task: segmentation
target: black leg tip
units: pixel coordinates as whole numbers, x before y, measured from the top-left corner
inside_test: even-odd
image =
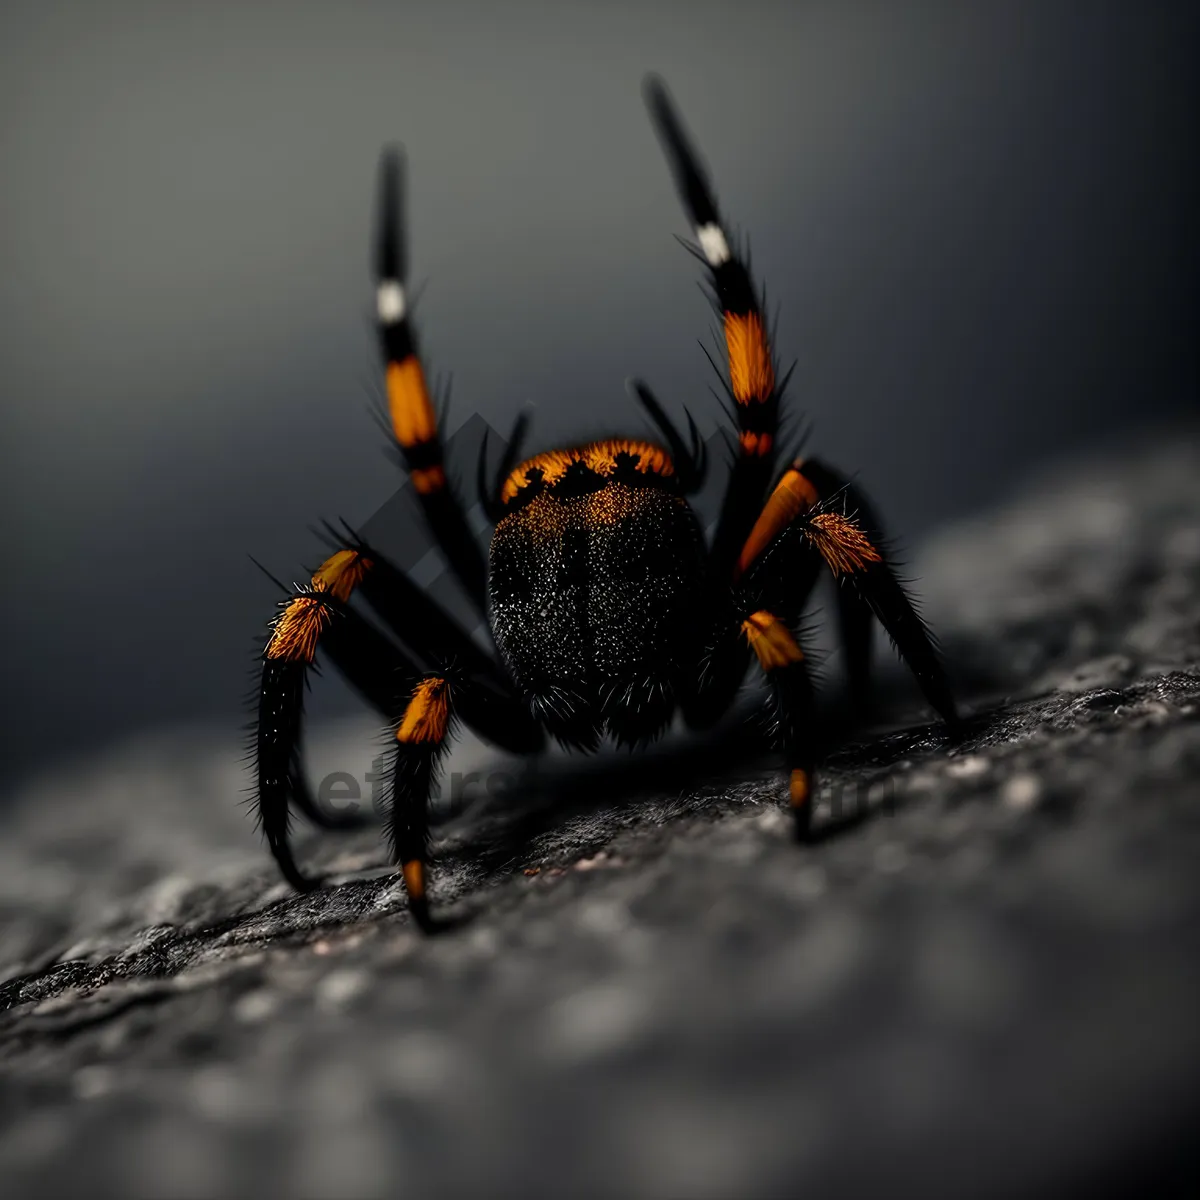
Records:
[[[296,864],[290,852],[286,847],[276,846],[271,849],[283,877],[297,893],[304,894],[319,889],[322,883],[322,876],[306,876]]]
[[[649,71],[642,78],[642,94],[647,107],[654,111],[660,109],[669,103],[665,81],[657,72]]]
[[[809,845],[813,840],[811,804],[806,803],[800,806],[792,808],[793,823],[792,830],[794,842],[799,845]]]
[[[407,273],[407,261],[404,230],[403,206],[404,174],[404,154],[401,146],[394,144],[385,147],[381,153],[378,171],[378,196],[376,218],[375,272],[377,280],[394,280],[404,283]]]
[[[409,908],[413,921],[423,934],[431,935],[437,932],[439,925],[434,920],[431,914],[428,902],[424,897],[417,899],[410,897],[409,902]]]
[[[323,879],[319,876],[307,876],[295,869],[284,873],[286,880],[298,894],[308,894],[321,889]]]

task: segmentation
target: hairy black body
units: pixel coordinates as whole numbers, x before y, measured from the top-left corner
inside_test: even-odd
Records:
[[[658,736],[670,721],[679,698],[694,694],[703,620],[696,598],[704,595],[704,541],[696,518],[669,476],[610,481],[581,466],[579,476],[545,490],[497,524],[491,547],[490,589],[493,629],[506,665],[552,736],[573,747],[594,748],[605,733],[621,744],[642,744]]]
[[[752,662],[768,681],[797,836],[807,837],[812,823],[812,782],[819,752],[813,690],[800,637],[799,620],[820,571],[837,577],[840,632],[852,695],[863,705],[869,698],[871,621],[880,620],[934,708],[953,726],[956,710],[931,639],[887,557],[877,520],[854,485],[819,460],[780,454],[782,383],[749,267],[728,240],[711,188],[661,83],[651,79],[646,98],[698,242],[693,251],[707,267],[727,346],[727,392],[736,440],[716,530],[709,545],[686,498],[702,484],[708,466],[694,421],[686,439],[644,383],[631,390],[661,435],[661,442],[618,437],[544,452],[517,463],[526,420],[518,419],[503,460],[489,481],[486,444],[477,471],[479,499],[495,528],[486,562],[445,470],[443,446],[407,304],[400,156],[389,152],[382,161],[376,266],[378,322],[392,430],[424,515],[450,567],[491,632],[493,650],[485,650],[407,576],[352,533],[281,606],[263,654],[254,747],[257,809],[270,849],[286,878],[299,889],[315,886],[294,861],[287,830],[293,808],[326,827],[335,823],[314,803],[302,765],[301,718],[307,676],[319,649],[393,730],[388,833],[415,920],[432,930],[426,880],[429,794],[456,719],[512,753],[537,754],[549,736],[574,749],[593,751],[604,737],[632,747],[654,740],[680,711],[689,728],[706,729],[727,711]],[[366,602],[374,621],[350,605],[352,595]]]

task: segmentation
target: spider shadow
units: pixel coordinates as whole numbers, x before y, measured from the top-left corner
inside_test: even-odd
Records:
[[[514,787],[503,796],[480,801],[462,814],[451,816],[437,827],[444,839],[437,858],[444,863],[468,863],[485,877],[496,878],[541,857],[561,860],[593,854],[611,841],[613,835],[636,819],[666,821],[677,815],[710,813],[737,785],[781,770],[778,749],[772,746],[761,703],[743,705],[705,735],[676,738],[634,754],[606,750],[595,756],[529,760]],[[824,763],[842,775],[877,776],[902,758],[937,752],[951,736],[936,723],[907,721],[885,727],[854,712],[846,702],[832,704],[822,715],[822,744],[827,747]],[[822,843],[854,832],[880,811],[863,805],[821,821],[810,833],[811,843]],[[980,720],[968,717],[958,737],[971,736]]]
[[[782,764],[778,748],[773,745],[761,695],[740,703],[720,724],[700,735],[677,735],[633,753],[606,747],[591,755],[572,754],[523,760],[517,767],[513,786],[458,811],[430,813],[434,838],[433,869],[442,882],[445,906],[431,918],[434,931],[443,932],[468,924],[479,915],[478,903],[460,903],[487,884],[498,882],[524,867],[561,866],[592,856],[610,844],[616,834],[640,821],[663,825],[682,816],[711,817],[731,802],[731,792],[749,785],[760,789],[773,774],[782,789]],[[834,777],[868,792],[872,784],[889,777],[898,761],[935,756],[950,746],[972,741],[993,723],[992,704],[977,705],[955,734],[913,707],[913,698],[903,681],[880,679],[876,702],[867,714],[853,708],[844,692],[835,690],[821,710],[820,744],[825,747],[817,777]],[[851,835],[894,807],[894,800],[883,806],[862,803],[817,819],[806,840],[815,847]],[[394,867],[381,858],[378,868],[327,875],[327,881],[354,886],[394,873]]]
[[[527,860],[539,842],[550,856],[563,858],[593,852],[609,841],[616,829],[641,815],[659,816],[689,806],[683,797],[709,791],[716,795],[755,767],[770,768],[771,746],[757,720],[755,707],[738,711],[702,739],[679,737],[633,752],[605,748],[587,757],[575,755],[527,760],[512,786],[501,796],[479,801],[462,814],[451,816],[441,827],[449,842],[438,856],[443,862],[462,856],[489,877],[505,873]]]

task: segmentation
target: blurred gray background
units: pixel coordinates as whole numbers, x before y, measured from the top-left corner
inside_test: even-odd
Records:
[[[811,4],[63,4],[7,2],[0,17],[0,394],[3,398],[7,792],[30,773],[140,729],[196,718],[237,725],[254,646],[277,595],[246,554],[290,580],[320,555],[308,525],[322,518],[368,519],[399,482],[367,410],[376,379],[367,252],[376,156],[386,139],[407,144],[421,329],[432,368],[454,371],[452,430],[475,411],[503,430],[526,399],[537,403],[536,441],[640,427],[622,379],[638,372],[673,406],[689,402],[707,432],[717,423],[709,369],[695,341],[711,324],[693,263],[670,237],[686,230],[639,97],[643,71],[663,72],[706,155],[731,218],[752,235],[756,266],[780,308],[780,356],[800,359],[790,395],[816,422],[819,451],[860,475],[904,542],[1014,489],[1032,467],[1194,407],[1197,381],[1197,7],[1181,3]],[[316,699],[321,712],[350,707],[348,694],[330,682]]]

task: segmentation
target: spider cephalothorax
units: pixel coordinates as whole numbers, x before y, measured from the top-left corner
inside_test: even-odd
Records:
[[[474,608],[488,621],[494,650],[487,650],[378,551],[353,537],[316,570],[309,585],[284,602],[264,650],[256,732],[257,812],[282,874],[299,889],[314,885],[295,864],[287,837],[290,805],[322,825],[333,823],[312,801],[300,759],[303,693],[318,647],[390,724],[392,752],[389,835],[417,922],[431,929],[425,877],[430,789],[455,718],[509,752],[537,754],[549,734],[565,745],[591,751],[604,737],[632,746],[651,741],[679,711],[690,728],[710,727],[728,710],[751,662],[757,662],[773,693],[797,834],[811,829],[813,772],[818,753],[811,681],[796,629],[821,568],[837,577],[841,634],[852,694],[862,701],[869,685],[871,617],[881,621],[933,707],[953,726],[956,710],[931,640],[886,557],[877,523],[857,489],[819,460],[797,458],[777,466],[782,389],[760,304],[747,265],[731,245],[710,187],[661,82],[650,79],[647,102],[696,236],[722,318],[737,449],[710,545],[686,497],[704,480],[706,456],[692,420],[686,441],[644,383],[633,383],[633,392],[662,436],[662,444],[620,437],[549,450],[517,464],[526,421],[519,418],[496,476],[487,481],[485,447],[478,466],[480,501],[495,526],[487,563],[446,474],[442,442],[407,307],[400,156],[388,151],[382,161],[376,264],[378,318],[392,428],[426,521]],[[360,595],[391,636],[349,604]]]

